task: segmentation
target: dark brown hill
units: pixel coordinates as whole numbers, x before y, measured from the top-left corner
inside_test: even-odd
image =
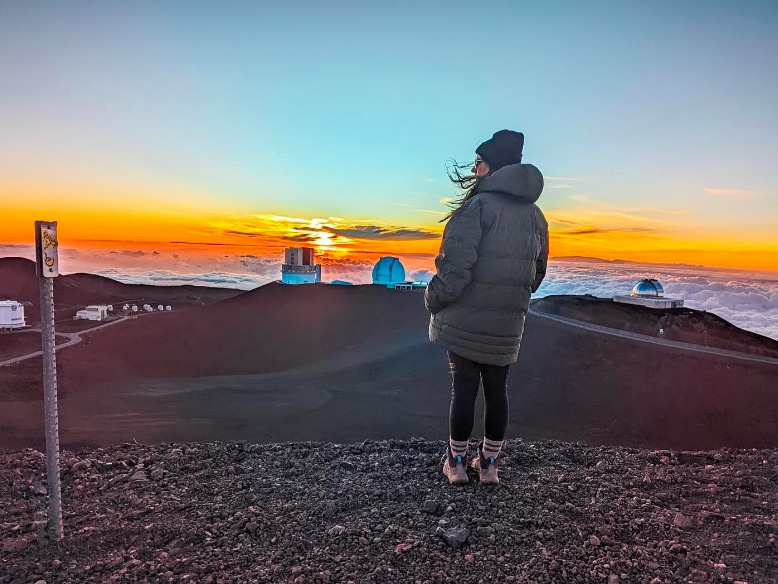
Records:
[[[368,438],[446,437],[450,382],[444,350],[427,342],[428,318],[421,293],[388,290],[377,286],[288,286],[272,284],[212,305],[139,317],[86,335],[83,342],[58,353],[63,441],[72,444],[107,444],[135,438],[146,441],[244,439],[263,442],[299,440],[359,441]],[[531,439],[552,438],[593,443],[695,449],[726,446],[767,447],[778,446],[776,366],[666,347],[596,333],[529,315],[519,360],[510,373],[511,419],[508,436]],[[21,446],[39,437],[40,359],[0,369],[0,444]]]
[[[290,286],[272,283],[212,305],[168,313],[152,314],[97,333],[81,346],[74,347],[67,356],[68,365],[86,376],[103,375],[115,378],[146,377],[193,377],[248,374],[297,369],[323,361],[343,351],[376,346],[411,335],[422,340],[428,318],[421,293],[392,291],[380,286],[355,286],[345,287],[326,285]]]
[[[88,304],[120,304],[125,302],[148,303],[154,306],[161,304],[173,304],[177,307],[209,304],[243,293],[239,290],[186,285],[178,286],[158,286],[134,284],[126,284],[104,277],[91,274],[77,273],[57,277],[54,281],[54,295],[57,312],[57,320],[70,320],[77,310]],[[39,322],[39,282],[35,270],[35,262],[24,258],[9,257],[0,259],[0,299],[11,299],[29,303],[25,311],[28,324],[35,325]]]
[[[741,329],[713,313],[686,308],[658,309],[615,302],[609,298],[600,298],[588,295],[552,295],[532,301],[532,308],[537,311],[569,318],[611,328],[669,340],[778,358],[778,341],[752,332]]]

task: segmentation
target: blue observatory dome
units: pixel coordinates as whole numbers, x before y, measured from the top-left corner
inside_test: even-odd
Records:
[[[631,292],[631,296],[634,296],[648,298],[648,297],[655,298],[664,296],[664,291],[660,282],[654,279],[643,279],[634,286]]]
[[[373,283],[376,284],[388,285],[397,283],[401,283],[405,281],[405,270],[399,259],[395,257],[382,257],[375,265],[372,272]]]

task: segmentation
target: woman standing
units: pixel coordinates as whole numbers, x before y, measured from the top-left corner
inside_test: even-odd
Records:
[[[507,428],[509,408],[506,383],[510,365],[517,360],[531,293],[538,289],[546,271],[548,252],[548,226],[542,213],[535,203],[543,190],[543,177],[535,166],[521,163],[524,134],[502,129],[477,148],[471,176],[462,176],[456,168],[450,179],[465,190],[458,206],[450,215],[444,231],[440,252],[435,261],[437,272],[430,282],[425,294],[425,304],[431,315],[429,339],[447,349],[453,381],[449,423],[450,437],[442,470],[451,483],[469,482],[464,462],[473,425],[474,409],[479,386],[483,382],[485,405],[484,438],[471,465],[485,484],[498,484],[497,461]]]

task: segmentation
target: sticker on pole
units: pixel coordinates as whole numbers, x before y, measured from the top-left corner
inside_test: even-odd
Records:
[[[41,221],[36,221],[36,266],[39,277],[55,277],[59,275],[58,270],[58,252],[57,229],[57,222]]]

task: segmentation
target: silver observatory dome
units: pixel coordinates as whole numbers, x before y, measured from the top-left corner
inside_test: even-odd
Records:
[[[655,279],[644,279],[635,284],[631,291],[631,296],[634,296],[648,298],[656,298],[664,296],[664,291],[660,282]]]

